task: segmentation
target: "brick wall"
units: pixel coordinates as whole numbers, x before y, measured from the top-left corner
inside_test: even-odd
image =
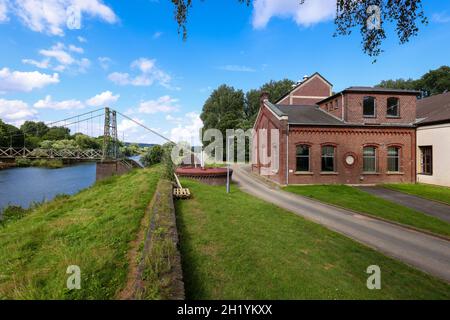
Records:
[[[365,184],[388,183],[410,183],[415,182],[415,129],[373,128],[336,128],[314,127],[303,127],[301,128],[291,128],[289,139],[289,172],[289,184]],[[377,147],[378,174],[363,174],[362,165],[362,154],[364,145],[372,145]],[[328,143],[336,146],[335,164],[336,168],[336,174],[327,174],[321,173],[321,146]],[[310,168],[311,174],[296,174],[296,148],[297,144],[307,144],[311,145],[310,154]],[[392,145],[400,146],[400,173],[393,174],[387,172],[387,148]],[[345,164],[346,155],[353,155],[357,161],[352,167]]]
[[[343,118],[343,114],[342,110],[343,106],[343,98],[340,94],[339,96],[333,99],[319,105],[320,108],[332,115],[342,120]]]
[[[257,152],[257,154],[252,156],[254,160],[252,167],[253,172],[264,176],[280,184],[285,184],[286,176],[286,158],[282,155],[286,153],[287,121],[285,120],[279,120],[266,106],[262,106],[258,117],[256,120],[254,128],[257,132],[261,129],[269,129],[266,141],[260,141],[260,138],[258,134],[253,139],[252,152]],[[271,144],[270,131],[272,129],[279,129],[279,167],[277,172],[272,172],[268,173],[270,164],[262,164],[266,161],[261,161],[259,149],[263,145],[267,151],[269,149],[268,156],[271,156],[270,148]]]
[[[407,95],[364,93],[345,93],[345,121],[352,123],[413,123],[416,119],[416,101],[417,99],[415,95]],[[372,96],[376,98],[376,117],[363,117],[363,100],[365,96]],[[400,101],[400,117],[387,117],[387,99],[390,97],[397,97]]]
[[[314,76],[306,81],[295,89],[296,90],[291,91],[289,95],[279,102],[279,104],[286,105],[313,105],[331,95],[331,86],[323,80],[318,76]]]

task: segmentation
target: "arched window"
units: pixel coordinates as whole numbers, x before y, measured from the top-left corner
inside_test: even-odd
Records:
[[[388,150],[388,154],[387,158],[388,162],[388,171],[391,172],[399,172],[400,170],[400,148],[398,147],[389,147]]]
[[[299,172],[309,172],[310,170],[310,146],[306,145],[298,145],[296,149],[296,171]]]
[[[363,105],[363,116],[366,117],[375,117],[376,115],[376,101],[375,97],[369,96],[365,97],[364,96]]]
[[[323,146],[322,149],[322,160],[321,171],[324,172],[334,172],[335,170],[335,147],[333,146]]]
[[[377,164],[376,147],[372,146],[368,146],[363,148],[363,172],[376,172],[377,166]]]
[[[391,97],[387,99],[387,116],[392,117],[398,117],[399,115],[399,99],[395,97]]]

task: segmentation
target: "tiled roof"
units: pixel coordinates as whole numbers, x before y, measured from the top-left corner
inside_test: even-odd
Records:
[[[318,104],[321,104],[335,98],[340,95],[344,93],[353,93],[357,92],[366,93],[377,93],[382,94],[380,93],[391,94],[401,94],[416,95],[416,96],[420,95],[420,91],[411,90],[395,89],[387,88],[371,87],[357,86],[353,86],[347,88],[342,91],[337,93],[318,102]]]
[[[440,122],[450,122],[450,92],[449,92],[425,98],[417,101],[417,113],[418,125],[422,125]]]
[[[397,89],[387,88],[377,87],[357,86],[353,86],[343,90],[349,92],[354,91],[358,91],[365,92],[369,91],[372,92],[380,92],[399,93],[419,94],[420,94],[420,91],[414,90]]]
[[[312,105],[277,105],[277,108],[283,113],[288,116],[288,122],[291,124],[319,125],[344,125],[344,122],[334,117],[322,110],[318,106]]]
[[[272,103],[268,100],[264,100],[265,105],[269,108],[279,117],[288,116],[284,112],[280,110],[279,105],[276,105]]]

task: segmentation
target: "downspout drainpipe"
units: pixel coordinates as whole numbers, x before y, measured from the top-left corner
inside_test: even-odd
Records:
[[[290,131],[289,122],[287,125],[286,143],[286,185],[289,185],[289,135]]]

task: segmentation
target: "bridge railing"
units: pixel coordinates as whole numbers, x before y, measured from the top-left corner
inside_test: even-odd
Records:
[[[34,149],[24,148],[0,148],[0,158],[23,158],[36,159],[40,158],[55,159],[59,159],[100,160],[103,158],[103,154],[102,150],[88,149],[84,150],[78,149],[46,149],[38,148]]]

